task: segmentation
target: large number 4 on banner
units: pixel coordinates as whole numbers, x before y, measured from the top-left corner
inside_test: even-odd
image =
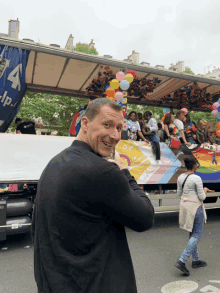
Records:
[[[21,87],[20,83],[19,72],[19,70],[21,75],[22,73],[22,64],[19,64],[19,66],[18,64],[16,68],[15,66],[15,69],[9,74],[8,79],[9,80],[12,82],[12,86],[10,86],[14,89],[16,89],[18,85],[18,91],[20,91],[20,87]]]

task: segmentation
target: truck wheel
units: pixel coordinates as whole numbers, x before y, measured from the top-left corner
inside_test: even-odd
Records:
[[[219,197],[209,197],[205,199],[204,202],[205,203],[216,203],[218,198]]]

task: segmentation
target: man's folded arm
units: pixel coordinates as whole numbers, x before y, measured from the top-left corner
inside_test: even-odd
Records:
[[[110,171],[106,172],[101,176],[105,183],[106,189],[102,198],[102,200],[106,214],[113,220],[135,231],[140,232],[146,231],[152,227],[154,222],[154,208],[149,199],[138,185],[132,176],[131,176],[129,171],[125,169],[121,171],[116,164],[115,167]]]

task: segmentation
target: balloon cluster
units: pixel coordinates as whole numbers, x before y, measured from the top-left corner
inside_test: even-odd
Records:
[[[121,92],[121,91],[125,91],[129,89],[130,85],[130,83],[134,80],[136,73],[135,75],[135,71],[131,70],[128,70],[126,75],[121,71],[116,74],[116,79],[112,79],[110,82],[110,86],[106,87],[106,94],[108,99],[118,101],[122,100],[124,96],[123,92]],[[119,89],[121,90],[120,92]]]
[[[220,121],[220,99],[212,105],[213,110],[214,109],[211,113],[211,116],[215,118],[219,121]]]
[[[121,107],[125,107],[126,102],[127,104],[127,97],[126,99],[127,93],[123,93],[129,89],[130,85],[130,83],[132,83],[136,75],[135,71],[133,70],[128,70],[126,74],[125,74],[121,71],[120,71],[116,74],[116,78],[111,80],[110,83],[111,84],[105,87],[106,91],[105,91],[107,98],[107,99],[112,100],[119,104]],[[126,113],[125,109],[123,109],[123,110],[123,114],[125,117]]]

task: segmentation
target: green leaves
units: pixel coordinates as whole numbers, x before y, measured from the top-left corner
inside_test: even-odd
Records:
[[[128,113],[131,111],[141,112],[142,114],[146,111],[148,111],[152,112],[153,115],[152,116],[154,119],[155,117],[158,122],[161,122],[161,119],[164,115],[163,111],[163,107],[143,106],[136,105],[132,104],[128,104]],[[211,115],[211,113],[203,112],[190,112],[189,110],[189,114],[192,122],[193,120],[196,124],[199,120],[204,119],[208,121],[213,121],[216,125],[217,121],[215,117],[214,119]],[[174,115],[177,111],[178,110],[174,110]]]
[[[33,118],[42,118],[44,124],[50,131],[54,130],[58,131],[57,135],[62,136],[68,136],[69,129],[72,121],[73,115],[81,108],[88,104],[89,99],[75,98],[67,96],[60,96],[56,95],[26,92],[26,94],[22,101],[21,107],[17,117],[22,117],[23,121],[32,120],[33,122]],[[10,129],[13,131],[17,128],[13,124]]]
[[[185,69],[186,70],[182,72],[184,73],[191,74],[191,75],[195,75],[195,74],[191,69],[190,67],[186,66]]]
[[[90,49],[89,45],[85,45],[79,42],[80,43],[77,43],[74,49],[74,51],[83,52],[81,53],[91,54],[98,55],[98,53],[96,49],[92,47]]]

